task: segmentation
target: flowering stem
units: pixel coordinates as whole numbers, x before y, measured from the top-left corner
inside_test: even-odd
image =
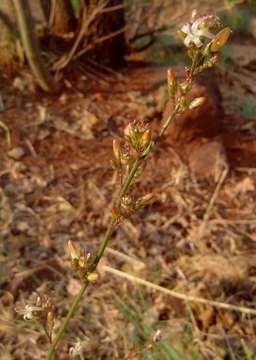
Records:
[[[47,355],[46,360],[52,360],[55,350],[65,331],[68,325],[71,318],[75,312],[89,284],[89,280],[86,280],[83,285],[79,293],[75,298],[71,307],[68,313],[56,335],[48,351]],[[106,247],[113,233],[116,223],[116,221],[113,217],[107,229],[104,237],[98,249],[97,253],[93,262],[89,270],[91,272],[95,271],[97,267],[99,262],[103,255]],[[117,208],[119,208],[121,204],[122,198],[127,192],[134,177],[139,167],[141,160],[139,157],[134,163],[122,188],[117,198],[116,203]]]
[[[128,191],[139,168],[141,164],[149,154],[153,152],[155,148],[159,143],[168,127],[173,123],[176,117],[182,109],[180,109],[180,101],[174,102],[174,109],[172,113],[163,124],[155,138],[144,152],[139,156],[138,156],[129,172],[119,193],[116,200],[114,201],[114,205],[117,209],[117,212],[119,212],[122,203],[122,199]],[[85,292],[88,287],[90,282],[86,279],[79,293],[75,298],[69,311],[61,326],[56,335],[48,351],[47,355],[46,360],[50,360],[52,359],[57,346],[63,335],[68,325],[71,318],[77,309],[82,298]],[[91,265],[88,270],[88,273],[92,273],[96,271],[98,265],[113,234],[113,232],[117,223],[115,218],[113,216],[106,231],[102,241],[100,244],[95,257]],[[193,59],[192,66],[190,72],[190,82],[193,82],[194,72],[197,66],[199,59],[199,53],[197,53]]]
[[[127,193],[134,178],[142,162],[153,150],[157,144],[161,139],[169,125],[173,122],[178,112],[178,107],[176,106],[172,114],[166,121],[163,125],[151,146],[148,149],[142,156],[137,158],[134,163],[121,189],[115,202],[115,206],[119,209],[120,208],[123,196]],[[85,292],[89,285],[89,281],[87,279],[83,285],[79,293],[75,298],[71,307],[68,313],[56,335],[48,351],[47,355],[46,360],[50,360],[52,359],[57,346],[63,335],[68,325],[70,320],[77,309],[80,302]],[[104,238],[100,244],[94,260],[88,272],[94,272],[97,268],[98,264],[102,257],[110,239],[111,239],[116,223],[116,221],[113,217],[106,231]]]

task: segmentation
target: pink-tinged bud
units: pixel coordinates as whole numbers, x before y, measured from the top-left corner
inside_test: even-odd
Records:
[[[142,144],[143,150],[148,146],[151,140],[151,130],[149,129],[147,130],[146,130],[142,136],[141,141]]]
[[[191,17],[191,22],[194,22],[196,20],[197,16],[197,11],[195,8],[192,12]]]
[[[193,99],[189,105],[188,108],[191,109],[191,110],[196,108],[200,106],[204,103],[205,99],[204,97],[199,97],[194,99]]]
[[[114,139],[113,142],[113,152],[115,157],[119,162],[121,159],[121,151],[119,143],[118,144],[117,140]]]
[[[220,55],[221,54],[217,53],[215,54],[214,54],[212,58],[210,60],[214,66],[220,59]]]
[[[168,84],[173,83],[171,82],[175,79],[173,70],[171,69],[173,68],[169,68],[167,71],[167,82]]]
[[[130,123],[125,127],[124,131],[124,135],[128,137],[132,136],[131,135],[131,134],[133,127],[131,123]]]
[[[152,192],[150,193],[149,193],[140,198],[140,200],[142,203],[143,204],[147,203],[148,202],[154,197],[154,193]]]
[[[75,246],[71,240],[69,240],[68,243],[68,248],[70,256],[72,260],[76,260],[79,259],[79,253]]]
[[[113,218],[117,218],[118,216],[118,209],[115,207],[114,206],[111,210],[111,211]]]
[[[223,29],[218,33],[217,34],[213,40],[212,40],[210,49],[211,49],[212,52],[217,52],[220,48],[224,46],[228,40],[232,32],[230,28],[227,27]]]

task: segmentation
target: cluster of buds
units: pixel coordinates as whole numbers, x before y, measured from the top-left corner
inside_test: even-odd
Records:
[[[43,328],[51,343],[52,336],[55,320],[55,315],[54,306],[52,300],[46,295],[37,295],[37,296],[33,304],[26,304],[24,308],[15,310],[20,314],[21,314],[24,320],[33,320],[39,323]]]
[[[130,123],[125,129],[124,133],[126,139],[132,148],[133,149],[139,154],[143,154],[146,149],[147,151],[147,149],[151,142],[151,131],[150,129],[146,129],[145,126],[138,123],[134,123],[134,124]]]
[[[96,280],[97,278],[97,274],[93,272],[90,272],[91,258],[91,254],[81,250],[77,248],[71,240],[69,240],[68,243],[68,249],[71,260],[71,264],[73,269],[80,279],[85,280],[91,281],[91,282]]]
[[[177,101],[179,109],[180,112],[186,109],[188,109],[192,110],[202,105],[205,99],[204,97],[200,97],[193,99],[189,104],[187,101],[186,96],[191,89],[192,87],[191,83],[189,78],[185,79],[184,81],[179,83],[174,74],[172,69],[168,69],[167,74],[167,81],[168,87],[167,87],[169,95],[173,100],[175,103],[176,95],[178,95],[178,101]]]
[[[135,122],[129,124],[125,129],[124,133],[124,137],[126,142],[122,148],[118,141],[114,139],[113,142],[113,152],[115,160],[112,164],[113,169],[121,171],[124,176],[124,168],[128,172],[130,168],[135,160],[139,157],[144,155],[149,148],[151,143],[151,130],[146,128],[145,126]]]
[[[168,92],[170,96],[180,112],[184,111],[186,108],[191,110],[202,105],[204,101],[203,97],[193,99],[191,103],[187,102],[187,95],[191,88],[191,84],[194,76],[209,68],[213,67],[218,61],[220,57],[219,51],[226,43],[232,31],[227,27],[224,28],[218,17],[212,15],[200,17],[196,19],[196,12],[193,12],[191,22],[184,25],[182,27],[178,32],[179,37],[188,49],[188,54],[192,61],[192,65],[190,69],[187,69],[185,81],[179,82],[175,76],[172,69],[168,69],[167,76]]]
[[[115,162],[112,162],[112,166],[114,170],[121,170],[122,175],[124,175],[124,168],[128,172],[136,159],[141,158],[147,154],[150,149],[152,143],[151,139],[152,137],[151,130],[147,128],[144,124],[134,121],[133,123],[129,123],[126,127],[124,131],[124,137],[125,143],[122,147],[118,141],[114,139],[113,142],[113,151]]]
[[[123,220],[128,218],[141,208],[147,204],[154,196],[154,194],[153,193],[149,193],[137,199],[130,195],[126,195],[122,197],[121,202],[119,209],[118,210],[115,206],[112,210],[112,215],[115,219],[117,223]]]
[[[153,143],[152,140],[151,130],[143,124],[136,121],[127,125],[124,131],[124,135],[125,145],[121,147],[120,143],[114,139],[113,142],[113,152],[115,160],[112,164],[113,169],[119,171],[121,180],[121,187],[123,184],[123,180],[128,178],[130,172],[136,160],[140,160],[147,155],[150,150]],[[119,205],[112,208],[112,215],[116,222],[117,223],[128,218],[152,198],[152,194],[148,194],[138,199],[136,199],[126,191],[125,195],[121,199]],[[133,180],[129,185],[139,176],[141,167],[138,167],[133,177]]]

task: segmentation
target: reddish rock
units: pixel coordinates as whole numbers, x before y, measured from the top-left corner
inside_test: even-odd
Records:
[[[189,166],[192,172],[198,177],[211,177],[217,181],[224,169],[228,167],[228,164],[225,149],[220,139],[218,140],[212,140],[206,139],[204,143],[204,141],[199,142],[199,138],[197,147],[192,150],[188,157]]]

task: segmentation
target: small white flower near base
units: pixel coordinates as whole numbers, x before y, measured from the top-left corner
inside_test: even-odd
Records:
[[[22,310],[16,309],[16,313],[17,312],[23,315],[23,319],[26,320],[31,320],[33,319],[36,312],[39,312],[44,310],[41,307],[29,305],[27,304]]]
[[[69,349],[69,351],[70,355],[74,358],[78,356],[81,359],[79,360],[84,360],[83,349],[82,343],[81,341],[77,341],[74,345],[74,346]]]

